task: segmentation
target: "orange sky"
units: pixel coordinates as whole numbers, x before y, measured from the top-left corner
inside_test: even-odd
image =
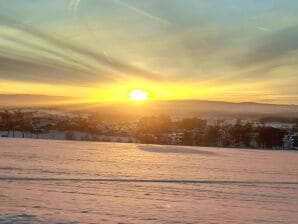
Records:
[[[55,0],[44,2],[12,0],[0,3],[0,94],[36,94],[80,97],[89,100],[103,102],[126,101],[129,90],[138,88],[150,91],[152,100],[186,99],[219,100],[236,102],[249,101],[272,103],[291,103],[298,104],[297,77],[298,39],[298,2],[289,0],[281,1],[266,0],[254,1],[241,1],[222,0],[200,1],[190,0],[186,3],[178,0],[150,1],[115,0],[90,1]]]

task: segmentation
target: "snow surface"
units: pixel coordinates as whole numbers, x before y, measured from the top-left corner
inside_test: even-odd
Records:
[[[229,223],[297,223],[298,217],[298,152],[272,151],[170,146],[112,143],[106,143],[42,140],[0,138],[0,223],[218,223],[222,224]]]

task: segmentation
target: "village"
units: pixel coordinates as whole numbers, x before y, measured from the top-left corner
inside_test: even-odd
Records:
[[[95,114],[81,113],[68,113],[56,111],[42,110],[35,111],[29,110],[4,110],[0,112],[0,137],[7,137],[66,140],[89,141],[118,142],[129,143],[162,144],[175,145],[202,146],[264,149],[294,150],[298,150],[298,125],[297,119],[283,119],[273,118],[251,119],[239,119],[233,118],[221,119],[211,118],[213,119],[189,118],[173,119],[166,115],[152,116],[144,117],[134,120],[106,120]]]

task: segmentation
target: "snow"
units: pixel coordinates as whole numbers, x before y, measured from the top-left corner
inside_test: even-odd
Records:
[[[83,142],[50,140],[0,138],[0,223],[222,223],[297,223],[298,191],[298,153],[290,151],[272,151],[170,146],[115,143]]]
[[[92,140],[96,141],[115,142],[134,142],[138,141],[135,138],[131,137],[112,136],[96,134],[94,135],[90,135],[92,134],[86,132],[72,131],[59,131],[51,130],[45,133],[35,134],[29,132],[13,131],[15,132],[0,131],[0,137],[21,138],[22,138],[24,134],[24,138],[43,139],[64,140],[68,140],[67,138],[67,134],[71,132],[71,139],[74,140],[81,141]]]

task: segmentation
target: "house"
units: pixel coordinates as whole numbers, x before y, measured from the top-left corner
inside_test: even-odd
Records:
[[[266,127],[271,127],[279,129],[288,130],[294,129],[293,128],[295,125],[295,123],[290,123],[274,122],[267,122],[263,125]]]
[[[283,150],[290,150],[294,149],[294,145],[295,141],[294,135],[290,134],[286,134],[288,135],[285,135],[282,141],[283,142],[282,147]]]

